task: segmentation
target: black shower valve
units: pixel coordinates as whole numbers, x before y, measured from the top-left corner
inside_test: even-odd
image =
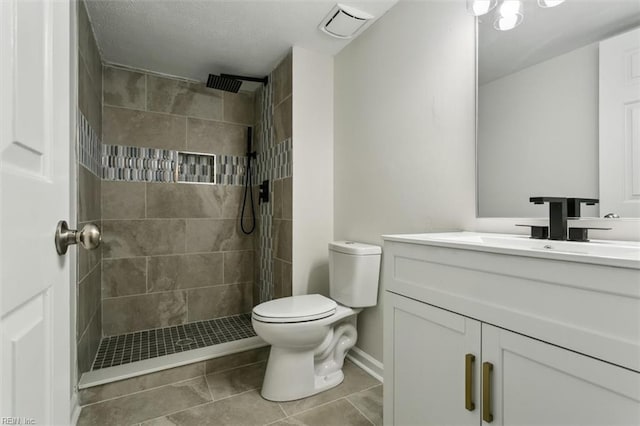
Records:
[[[264,180],[259,186],[259,204],[265,202],[263,203],[268,203],[269,201],[269,182],[268,180]]]

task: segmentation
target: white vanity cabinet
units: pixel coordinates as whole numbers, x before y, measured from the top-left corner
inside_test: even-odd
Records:
[[[384,424],[398,426],[421,425],[640,425],[640,374],[634,361],[640,342],[640,284],[638,270],[628,275],[611,275],[614,269],[605,271],[614,281],[602,281],[607,288],[599,291],[579,267],[584,266],[593,274],[592,265],[578,265],[579,283],[568,285],[562,276],[565,262],[405,242],[385,238],[383,277],[385,288],[384,312],[385,362]],[[593,309],[591,298],[602,296],[602,310]],[[593,349],[592,338],[599,336],[599,344],[610,344],[609,348]],[[607,310],[613,302],[618,310]]]
[[[640,425],[640,374],[614,365],[509,331],[482,323],[482,366],[489,362],[492,366],[487,393],[489,400],[487,404],[493,417],[493,423],[503,425]],[[481,377],[484,386],[486,377],[484,371]],[[485,391],[481,395],[484,409]]]
[[[390,425],[478,425],[480,420],[480,409],[478,396],[480,391],[480,369],[481,329],[480,322],[388,292],[385,296],[385,358],[384,423]],[[471,397],[475,402],[475,411],[465,410],[465,354],[475,355],[475,362],[470,362],[471,374]]]

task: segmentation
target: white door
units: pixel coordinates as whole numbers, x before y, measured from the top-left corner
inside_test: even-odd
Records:
[[[40,0],[1,0],[0,5],[0,306],[1,347],[0,380],[0,418],[13,417],[22,424],[68,424],[70,420],[71,381],[70,372],[70,257],[58,257],[54,247],[54,230],[59,219],[70,219],[70,148],[72,137],[72,101],[70,93],[75,78],[71,71],[71,2]]]
[[[480,419],[480,322],[438,308],[387,292],[385,296],[385,361],[384,424],[401,426],[422,425],[436,425],[479,426]]]
[[[635,426],[640,425],[640,373],[636,372],[486,324],[482,324],[482,362],[492,363],[493,369],[489,375],[487,392],[483,392],[483,406],[486,401],[493,419],[490,423],[485,421],[484,425],[508,425],[585,426],[590,425],[607,426],[620,425]]]
[[[600,210],[601,214],[615,213],[622,217],[640,217],[640,28],[604,41],[600,43],[600,87],[599,91],[600,105],[599,120],[600,132],[599,136],[600,174]]]

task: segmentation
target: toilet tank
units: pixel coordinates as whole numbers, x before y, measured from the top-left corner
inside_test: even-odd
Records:
[[[356,308],[363,307],[375,306],[377,301],[381,253],[381,247],[377,246],[349,241],[337,241],[329,244],[330,288],[330,297],[343,305]]]

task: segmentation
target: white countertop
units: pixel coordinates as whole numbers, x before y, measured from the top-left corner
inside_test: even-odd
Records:
[[[625,241],[593,240],[586,242],[561,241],[544,239],[533,239],[523,235],[469,232],[464,231],[460,232],[384,235],[381,237],[386,241],[403,242],[408,243],[497,253],[511,255],[540,258],[636,269],[640,269],[640,243]],[[638,278],[640,284],[640,273]]]

